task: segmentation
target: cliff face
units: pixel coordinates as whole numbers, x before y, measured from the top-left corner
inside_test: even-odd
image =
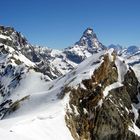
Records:
[[[103,62],[93,73],[91,79],[85,80],[82,81],[83,86],[78,85],[80,86],[76,89],[69,90],[69,103],[67,104],[66,111],[65,119],[67,126],[71,132],[72,135],[75,140],[131,140],[136,139],[134,140],[139,140],[140,138],[135,130],[136,127],[140,128],[139,121],[140,120],[139,113],[137,106],[139,102],[138,98],[138,85],[139,83],[132,69],[127,66],[124,61],[115,56],[114,53],[112,60],[111,60],[109,55],[105,55]]]

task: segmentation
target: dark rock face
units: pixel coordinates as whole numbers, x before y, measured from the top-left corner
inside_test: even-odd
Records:
[[[0,45],[0,49],[4,48],[4,46],[5,45],[7,45],[13,48],[14,48],[15,52],[17,51],[17,52],[22,54],[31,61],[35,63],[36,65],[36,69],[44,74],[49,76],[51,80],[52,79],[56,79],[57,77],[63,75],[59,73],[57,69],[53,70],[49,64],[49,60],[48,62],[50,50],[46,48],[45,50],[44,48],[44,54],[40,53],[41,48],[39,47],[37,48],[32,46],[27,40],[21,33],[14,30],[14,28],[2,26],[0,26],[0,35],[4,36],[2,37],[0,37],[0,43],[2,43],[3,45],[3,47],[1,46]],[[56,76],[53,75],[54,71],[56,74]],[[7,55],[9,53],[8,49],[7,51]],[[4,52],[3,49],[2,51]]]
[[[92,50],[94,48],[95,49],[96,48],[100,48],[105,49],[105,46],[104,46],[99,42],[97,37],[92,28],[88,27],[90,28],[88,28],[84,31],[82,36],[79,41],[75,43],[75,45],[84,46],[88,46],[89,50]]]
[[[104,56],[104,61],[101,65],[93,74],[92,78],[88,80],[83,80],[82,82],[86,89],[81,88],[80,86],[76,89],[71,89],[70,94],[69,107],[67,107],[67,111],[65,117],[66,124],[75,140],[140,140],[140,138],[129,130],[129,126],[132,126],[135,121],[135,115],[132,110],[132,104],[136,104],[139,103],[137,96],[138,94],[138,81],[132,69],[127,72],[124,77],[123,86],[116,88],[111,90],[105,98],[103,92],[107,86],[112,84],[118,80],[118,73],[117,68],[115,65],[115,55],[114,57],[114,61],[110,62],[108,56]],[[138,118],[136,126],[139,127]]]
[[[72,52],[68,51],[66,52],[65,52],[68,59],[78,64],[82,62],[85,58],[81,56],[75,54]]]
[[[5,38],[0,38],[0,42],[6,45],[12,46],[13,47],[17,49],[16,47],[18,46],[22,46],[22,47],[27,44],[27,42],[26,38],[21,35],[21,33],[15,31],[14,28],[10,27],[8,27],[0,26],[0,34],[1,34],[5,36],[9,38],[7,38],[3,39]]]
[[[130,97],[132,102],[136,104],[140,103],[139,102],[138,97],[137,99],[138,91],[138,85],[139,83],[136,77],[135,78],[135,74],[133,70],[131,68],[130,71],[128,71],[124,78],[124,84],[126,87],[126,89]]]
[[[4,46],[0,46],[1,47],[0,50],[0,58],[2,58],[6,61],[0,62],[0,119],[2,119],[6,113],[8,109],[8,105],[9,107],[12,103],[12,101],[8,99],[7,101],[7,99],[10,95],[12,90],[17,87],[20,83],[20,81],[22,78],[22,77],[25,73],[25,67],[23,67],[19,64],[21,64],[20,60],[17,60],[11,56],[12,57],[8,57],[8,51]],[[20,65],[18,66],[20,67],[17,67],[11,64],[11,61],[14,60],[16,64]],[[5,83],[5,80],[7,80],[9,81]]]

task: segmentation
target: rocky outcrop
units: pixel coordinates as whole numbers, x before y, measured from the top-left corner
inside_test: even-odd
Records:
[[[115,54],[112,62],[107,54],[106,56],[105,54],[103,63],[101,64],[99,68],[95,70],[91,78],[91,79],[81,81],[85,88],[80,86],[76,89],[71,89],[68,93],[70,98],[66,108],[67,111],[65,117],[66,124],[75,140],[132,140],[140,140],[140,137],[136,134],[129,130],[134,124],[138,127],[140,127],[135,113],[134,110],[138,110],[133,105],[140,103],[137,97],[138,93],[138,85],[139,83],[132,69],[130,67],[124,76],[124,79],[120,85],[113,88],[109,90],[107,95],[105,95],[105,91],[108,86],[114,83],[118,82],[119,70],[115,63],[116,59]]]

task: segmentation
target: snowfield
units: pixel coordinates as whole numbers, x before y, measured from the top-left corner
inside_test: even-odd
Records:
[[[27,96],[26,100],[20,102],[20,107],[14,112],[5,116],[3,120],[0,121],[0,137],[2,132],[4,137],[0,140],[9,140],[9,137],[14,140],[16,139],[21,140],[19,139],[30,140],[45,140],[43,139],[52,140],[71,140],[73,139],[66,125],[65,120],[65,111],[66,105],[69,100],[69,94],[62,100],[58,99],[58,95],[62,90],[65,85],[69,85],[71,87],[76,88],[80,84],[83,79],[87,79],[91,78],[92,74],[93,74],[94,70],[98,68],[102,62],[99,57],[104,54],[104,50],[87,59],[72,71],[65,75],[55,80],[48,82],[45,81],[42,74],[31,70],[26,73],[25,77],[20,81],[20,85],[13,89],[11,95],[7,98],[12,100],[13,102],[21,99]]]
[[[65,115],[63,103],[62,101],[57,99],[57,94],[59,90],[59,86],[57,87],[52,91],[48,91],[50,84],[40,79],[40,74],[32,71],[28,74],[26,78],[21,81],[21,85],[15,89],[9,99],[12,99],[12,101],[17,101],[15,100],[20,99],[26,96],[29,96],[28,99],[22,102],[19,109],[13,113],[9,115],[3,120],[0,121],[0,137],[2,132],[4,132],[3,136],[0,140],[9,140],[9,138],[14,140],[16,139],[21,140],[19,139],[30,140],[43,140],[45,139],[50,140],[54,139],[55,140],[66,140],[64,139],[72,140],[71,134],[66,126],[64,118],[64,113]],[[5,137],[8,135],[10,137]]]

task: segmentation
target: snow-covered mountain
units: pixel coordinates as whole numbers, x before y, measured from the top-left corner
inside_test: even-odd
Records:
[[[110,45],[106,48],[110,48],[108,49],[112,48],[120,55],[122,55],[124,57],[128,57],[134,55],[140,51],[140,47],[136,46],[132,45],[134,46],[129,46],[126,48],[125,48],[122,46],[118,44],[116,45],[112,44]]]
[[[122,51],[123,55],[129,56],[134,55],[139,52],[140,52],[140,47],[136,46],[130,46],[128,47]]]
[[[97,37],[93,30],[94,29],[88,28],[84,31],[84,32],[82,36],[78,42],[76,42],[74,46],[70,47],[65,49],[64,52],[67,56],[67,58],[75,63],[79,64],[80,63],[85,59],[90,56],[94,54],[95,53],[100,52],[98,51],[104,50],[107,48],[99,42]]]
[[[42,58],[40,59],[45,60],[45,62],[49,63],[50,67],[51,68],[52,68],[57,71],[52,71],[57,75],[53,78],[58,77],[61,75],[63,75],[72,70],[76,66],[84,60],[89,57],[95,53],[99,52],[99,51],[107,49],[98,41],[98,39],[96,35],[91,28],[87,28],[84,32],[82,36],[78,42],[73,46],[67,48],[62,51],[51,49],[49,51],[44,48],[38,48],[40,49],[39,51],[37,46],[36,51],[36,52],[40,52],[37,54]],[[43,64],[44,61],[42,61]],[[40,63],[39,61],[38,65]],[[44,63],[43,66],[44,68]]]
[[[69,48],[67,48],[62,51],[31,45],[21,33],[16,32],[13,28],[9,27],[0,26],[0,106],[0,133],[0,140],[45,140],[97,140],[140,140],[140,103],[140,85],[139,62],[136,66],[131,64],[131,56],[134,61],[139,58],[138,51],[133,55],[126,57],[123,55],[119,56],[114,49],[106,49],[98,40],[95,34],[91,28],[88,28],[83,34],[79,41]]]
[[[123,57],[124,58],[126,63],[130,66],[138,70],[135,71],[137,72],[135,73],[139,74],[140,66],[140,47],[136,46],[130,46],[126,48],[124,48],[119,45],[111,45],[107,47],[109,48],[113,48],[118,55]]]
[[[88,58],[73,70],[65,75],[53,81],[47,82],[41,78],[41,73],[36,72],[33,70],[29,70],[24,78],[20,82],[20,83],[5,100],[2,107],[3,111],[6,107],[6,112],[1,112],[4,114],[4,118],[0,122],[0,135],[2,140],[6,140],[10,138],[12,140],[18,139],[31,140],[42,140],[46,139],[50,140],[54,139],[57,140],[87,139],[85,140],[94,139],[122,139],[128,138],[129,140],[134,139],[138,140],[140,135],[139,124],[139,116],[138,112],[139,104],[139,95],[137,91],[138,81],[132,69],[128,65],[124,63],[122,59],[114,54],[112,49],[108,51],[102,51]],[[134,80],[128,80],[132,78]]]
[[[75,45],[65,49],[63,51],[52,49],[46,48],[48,47],[35,46],[31,45],[24,36],[20,33],[14,30],[13,28],[9,27],[0,26],[0,42],[5,45],[7,45],[15,49],[15,51],[18,51],[35,64],[42,73],[49,76],[51,78],[49,79],[54,79],[65,74],[70,71],[81,62],[94,53],[96,53],[102,50],[106,49],[98,40],[97,36],[96,35],[91,28],[87,28],[80,39]]]
[[[123,52],[122,53],[122,57],[125,58],[126,63],[134,69],[135,69],[135,72],[138,77],[140,76],[140,47],[135,46],[131,46],[126,49],[125,48]]]

